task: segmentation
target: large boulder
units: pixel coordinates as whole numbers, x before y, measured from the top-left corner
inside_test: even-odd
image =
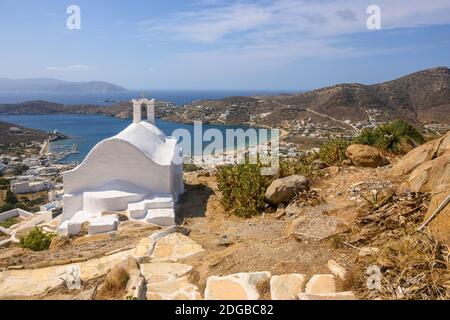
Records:
[[[438,139],[429,142],[414,149],[407,154],[397,163],[393,166],[390,172],[393,176],[401,176],[409,174],[422,164],[429,161],[446,154],[450,154],[450,130],[446,135]]]
[[[350,159],[355,166],[364,167],[380,167],[389,164],[386,158],[381,153],[379,150],[373,147],[359,144],[355,144],[349,146],[346,151],[346,157]]]
[[[291,201],[297,193],[301,192],[305,190],[309,190],[309,181],[306,177],[299,175],[294,175],[287,177],[273,181],[266,191],[265,196],[266,200],[275,205],[278,205],[282,203],[287,203]]]

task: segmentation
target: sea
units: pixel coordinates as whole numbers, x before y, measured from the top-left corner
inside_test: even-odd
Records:
[[[98,94],[77,94],[39,93],[6,93],[0,92],[0,103],[17,103],[36,100],[42,100],[64,104],[83,104],[106,105],[110,105],[117,102],[126,101],[143,96],[154,98],[158,100],[170,102],[179,106],[198,100],[205,99],[220,99],[232,96],[254,96],[273,95],[290,92],[286,91],[264,90],[131,90],[123,92]]]
[[[102,140],[117,134],[131,124],[131,119],[121,119],[100,115],[79,115],[66,114],[62,115],[0,115],[0,121],[3,121],[34,129],[50,132],[56,130],[69,138],[50,143],[50,151],[59,151],[71,149],[75,145],[78,153],[72,154],[63,161],[68,162],[81,162],[95,145]],[[119,94],[85,95],[28,95],[0,94],[0,103],[16,103],[33,100],[43,100],[67,104],[90,104],[107,105],[119,101],[127,101],[140,96],[138,91],[132,92],[128,91]],[[277,94],[282,92],[260,91],[155,91],[144,95],[161,100],[169,101],[179,106],[199,99],[219,99],[230,96],[241,96],[268,95]],[[194,125],[184,124],[156,119],[156,124],[166,135],[171,136],[176,129],[187,129],[193,138]],[[244,144],[238,145],[239,141],[236,138],[234,148],[239,149],[245,147],[251,147],[270,138],[270,131],[266,134],[258,128],[254,128],[258,131],[257,139],[246,139]],[[228,129],[240,129],[247,130],[251,128],[246,126],[212,125],[203,125],[202,130],[216,129],[225,134]],[[195,155],[192,142],[192,149],[183,151],[187,154]],[[203,141],[204,149],[212,141]],[[216,152],[229,151],[224,144],[222,149]]]

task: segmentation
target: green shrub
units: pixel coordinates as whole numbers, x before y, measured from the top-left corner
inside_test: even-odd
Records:
[[[13,174],[17,176],[24,175],[22,174],[30,169],[28,166],[27,166],[23,164],[19,164],[15,166],[13,170],[14,170]]]
[[[302,175],[309,178],[313,178],[317,177],[321,175],[321,171],[315,166],[314,162],[319,159],[318,154],[314,153],[313,154],[293,159],[284,160],[280,162],[279,178],[282,178],[293,175]]]
[[[18,199],[17,198],[11,190],[7,190],[6,192],[5,201],[6,203],[14,205],[18,203]]]
[[[0,226],[7,229],[14,225],[18,223],[20,221],[16,218],[12,218],[8,219],[4,220],[6,221],[0,222]]]
[[[186,164],[184,164],[183,167],[184,172],[193,172],[198,171],[202,169],[201,167],[194,164],[188,163]]]
[[[218,181],[218,188],[222,195],[221,202],[225,209],[234,215],[241,217],[249,217],[260,214],[264,208],[265,204],[264,200],[265,196],[265,192],[272,179],[271,177],[261,175],[261,166],[254,164],[240,164],[233,166],[225,166],[218,169],[217,179]]]
[[[424,143],[425,139],[419,131],[410,124],[402,120],[397,120],[388,124],[380,126],[376,128],[364,129],[359,135],[354,138],[353,142],[359,144],[370,145],[388,151],[396,153],[404,153],[408,151],[412,148]]]
[[[35,251],[43,251],[48,249],[53,239],[57,235],[50,233],[46,233],[40,228],[37,227],[33,229],[20,240],[20,247],[25,248]]]
[[[4,212],[12,210],[16,208],[16,205],[9,203],[5,203],[4,205],[0,207],[0,212]]]
[[[319,152],[319,157],[322,162],[328,166],[339,164],[346,159],[345,152],[346,154],[346,150],[351,143],[349,141],[341,139],[333,139],[335,140],[330,140],[322,145]]]

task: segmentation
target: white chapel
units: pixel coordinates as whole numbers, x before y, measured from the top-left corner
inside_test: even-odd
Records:
[[[120,218],[114,212],[125,212],[130,220],[140,220],[163,226],[175,225],[175,204],[183,190],[183,151],[176,138],[166,136],[155,124],[155,99],[132,100],[133,108],[133,123],[117,135],[99,142],[90,152],[79,166],[70,171],[63,173],[64,193],[63,199],[64,209],[61,221],[58,230],[58,234],[69,235],[78,234],[81,230],[83,224],[87,223],[89,234],[105,233],[116,230]]]

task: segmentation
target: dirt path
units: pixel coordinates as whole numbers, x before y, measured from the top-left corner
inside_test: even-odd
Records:
[[[297,106],[302,108],[307,111],[322,117],[328,118],[328,119],[333,121],[345,125],[343,126],[351,127],[353,130],[358,131],[359,129],[355,126],[351,124],[347,123],[343,121],[330,116],[322,113],[320,113],[311,109],[297,105],[291,105],[293,106]],[[281,103],[273,100],[269,100],[272,102],[281,106],[289,108],[290,106]]]

